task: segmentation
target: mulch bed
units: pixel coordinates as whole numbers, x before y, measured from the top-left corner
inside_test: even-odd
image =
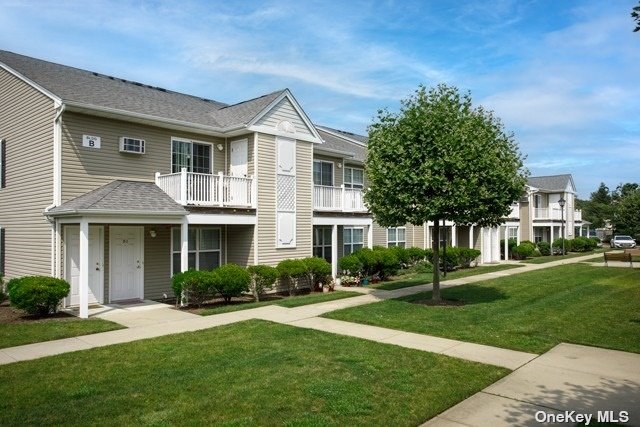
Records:
[[[440,307],[457,307],[466,305],[465,301],[457,300],[446,300],[434,301],[431,299],[427,299],[421,300],[412,301],[412,303],[417,304],[429,306]]]
[[[73,320],[78,318],[70,314],[62,312],[47,316],[43,316],[29,315],[23,311],[10,306],[8,300],[0,304],[0,323],[38,323],[47,322],[53,320]]]

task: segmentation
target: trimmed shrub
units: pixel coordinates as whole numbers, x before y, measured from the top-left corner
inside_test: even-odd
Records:
[[[392,248],[388,249],[383,249],[376,251],[378,252],[377,256],[378,258],[377,273],[380,279],[384,279],[396,274],[401,267],[401,263],[397,255],[397,250]]]
[[[4,276],[0,275],[0,303],[4,302],[4,299],[5,301],[7,297],[4,285]]]
[[[519,260],[523,260],[531,256],[534,252],[535,246],[530,243],[525,241],[519,245],[514,248],[512,252],[513,254],[513,258]]]
[[[174,274],[172,278],[172,287],[176,300],[176,305],[181,303],[187,305],[192,303],[197,306],[201,305],[206,301],[214,297],[215,292],[214,285],[217,279],[210,271],[201,271],[192,269],[187,271]]]
[[[592,250],[591,243],[589,239],[585,237],[578,236],[571,241],[571,250],[574,252],[586,252]]]
[[[282,284],[286,286],[290,296],[293,296],[299,285],[299,280],[307,275],[307,268],[304,262],[300,259],[284,259],[276,267]]]
[[[251,277],[250,289],[256,301],[260,301],[260,297],[264,294],[266,290],[273,288],[278,278],[278,272],[276,268],[265,265],[255,265],[253,266],[249,266],[247,269]]]
[[[510,240],[509,238],[507,243],[508,247],[509,256],[512,257],[512,253],[514,248],[518,245],[517,240],[518,239],[511,238]],[[502,258],[504,258],[504,246],[505,240],[501,238],[500,245],[500,249]]]
[[[354,254],[344,256],[339,259],[338,265],[340,270],[349,274],[353,276],[357,276],[361,274],[363,269],[363,265],[359,257]]]
[[[302,260],[306,267],[306,271],[309,287],[313,290],[322,290],[323,285],[330,283],[332,277],[331,274],[331,265],[325,259],[317,257],[309,257]]]
[[[366,247],[355,252],[354,253],[360,260],[362,264],[362,272],[364,276],[371,276],[378,272],[379,257],[380,249],[375,251]]]
[[[30,314],[45,315],[56,313],[61,300],[69,295],[70,287],[69,283],[64,280],[51,277],[41,276],[25,276],[27,277],[15,278],[8,282],[7,288],[11,305],[23,310]]]
[[[433,265],[427,261],[426,260],[424,261],[420,261],[415,264],[412,268],[413,272],[419,274],[432,273],[433,271]]]
[[[572,250],[571,240],[560,238],[558,238],[553,241],[552,247],[552,251],[554,255],[562,254],[562,249],[563,245],[562,243],[564,240],[564,246],[565,250],[564,254]]]
[[[481,251],[471,248],[458,248],[458,261],[459,265],[463,268],[470,268],[472,262],[475,262],[477,258],[481,255]]]
[[[412,263],[408,250],[403,247],[399,246],[392,246],[387,250],[394,254],[400,264],[400,267],[406,267],[411,265]]]
[[[547,256],[551,255],[551,246],[548,242],[544,241],[541,241],[537,243],[537,248],[542,256]]]
[[[446,271],[453,271],[459,264],[459,248],[455,247],[446,247],[446,259],[442,248],[440,249],[439,254],[440,265],[439,266],[440,270],[444,271],[446,267]],[[427,260],[432,264],[434,263],[433,256],[434,254],[432,249],[426,254],[428,255]]]
[[[229,303],[233,297],[238,297],[244,292],[248,292],[251,281],[251,275],[246,269],[236,264],[230,263],[229,264],[225,264],[210,272],[214,276],[213,287],[217,293],[221,295],[226,303]]]
[[[406,249],[406,251],[409,261],[410,265],[414,265],[425,260],[426,256],[426,253],[424,249],[417,247],[411,247]]]

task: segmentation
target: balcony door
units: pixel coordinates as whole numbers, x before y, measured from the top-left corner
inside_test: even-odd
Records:
[[[208,143],[203,143],[179,139],[172,139],[172,173],[180,172],[182,168],[186,168],[188,172],[207,174],[212,174],[212,145]]]

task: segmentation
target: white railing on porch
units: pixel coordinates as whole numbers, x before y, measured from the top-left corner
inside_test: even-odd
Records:
[[[238,206],[255,207],[256,193],[254,186],[255,180],[251,177],[243,177],[225,176],[221,171],[217,174],[208,174],[188,172],[184,167],[181,172],[163,175],[156,173],[155,182],[160,188],[177,202],[183,205],[216,206]]]
[[[534,219],[548,219],[561,220],[562,214],[561,209],[553,208],[534,208]],[[565,219],[567,219],[566,216],[565,214]]]
[[[345,188],[344,186],[338,187],[314,185],[313,196],[314,209],[318,210],[352,212],[366,212],[367,210],[363,200],[363,191],[360,189]]]

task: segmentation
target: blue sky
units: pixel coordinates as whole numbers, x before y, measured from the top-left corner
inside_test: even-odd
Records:
[[[327,1],[22,1],[0,0],[0,48],[31,56],[230,103],[288,87],[314,122],[364,134],[379,108],[398,109],[400,99],[408,97],[420,83],[429,86],[442,82],[470,91],[475,102],[493,110],[515,136],[523,153],[527,155],[526,165],[535,176],[572,172],[581,197],[586,197],[603,181],[612,189],[622,182],[640,182],[640,33],[632,33],[634,23],[629,14],[636,0],[530,1]]]

